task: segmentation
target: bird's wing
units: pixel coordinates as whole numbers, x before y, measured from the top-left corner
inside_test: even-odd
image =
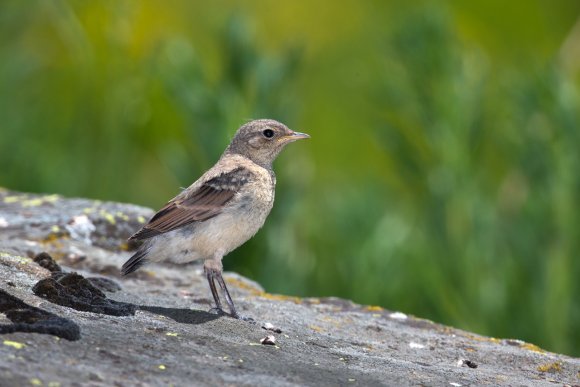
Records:
[[[132,240],[142,240],[180,228],[191,223],[204,221],[220,214],[225,206],[244,185],[248,183],[252,173],[244,167],[239,167],[230,171],[225,172],[208,180],[192,192],[185,191],[167,204],[155,214],[143,228],[128,239]]]

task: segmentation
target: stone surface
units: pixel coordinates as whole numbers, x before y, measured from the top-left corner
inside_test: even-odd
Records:
[[[256,283],[229,272],[225,277],[240,312],[255,319],[254,324],[208,313],[211,297],[200,267],[196,265],[182,266],[152,265],[127,278],[119,278],[119,268],[129,255],[126,239],[152,214],[151,210],[132,205],[0,191],[0,343],[0,386],[137,385],[250,385],[254,386],[421,385],[433,386],[502,385],[580,385],[580,360],[544,351],[534,345],[515,340],[485,337],[378,307],[358,305],[343,299],[297,298],[266,293]],[[50,279],[64,286],[77,285],[84,289],[62,294],[65,300],[83,296],[80,310],[55,303],[34,294],[33,287]],[[102,302],[129,306],[134,313],[118,316],[103,313]],[[60,267],[50,263],[45,255],[32,259],[43,252],[55,259]],[[87,304],[97,303],[96,313],[85,308]],[[70,334],[76,327],[81,335]]]

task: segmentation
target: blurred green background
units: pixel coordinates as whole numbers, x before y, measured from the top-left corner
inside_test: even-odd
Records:
[[[580,356],[580,205],[580,132],[579,127],[580,1],[565,1],[297,1],[37,1],[3,0],[0,6],[0,185],[11,189],[130,202],[158,208],[215,162],[238,126],[251,118],[272,117],[313,136],[311,140],[291,145],[277,160],[277,203],[262,232],[225,260],[225,267],[259,281],[268,291],[301,296],[338,296],[409,313],[483,334],[523,339],[554,351]]]

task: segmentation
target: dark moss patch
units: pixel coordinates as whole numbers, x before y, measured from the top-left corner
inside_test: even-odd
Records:
[[[76,273],[53,273],[52,277],[41,280],[32,289],[37,296],[44,298],[56,304],[72,308],[77,310],[118,316],[135,315],[136,305],[124,303],[108,299],[105,294],[88,279]]]
[[[116,292],[121,290],[121,286],[116,282],[108,278],[102,277],[88,277],[87,280],[94,286],[103,291],[110,292]]]
[[[44,252],[37,254],[33,259],[38,265],[54,273],[55,272],[61,272],[62,270],[61,268],[48,253]]]
[[[56,304],[73,308],[77,310],[119,316],[134,315],[136,309],[135,305],[114,301],[107,298],[103,291],[115,292],[122,289],[117,283],[110,279],[102,277],[94,277],[86,278],[79,274],[75,273],[64,273],[61,268],[48,253],[44,252],[34,256],[34,261],[41,266],[52,272],[51,277],[41,280],[32,289],[37,296],[44,298]]]
[[[25,303],[21,300],[0,289],[0,313],[3,313],[14,324],[6,324],[0,325],[0,334],[19,332],[25,332],[47,334],[54,335],[72,341],[80,340],[80,330],[77,324],[65,318],[60,317],[48,312],[29,305]]]

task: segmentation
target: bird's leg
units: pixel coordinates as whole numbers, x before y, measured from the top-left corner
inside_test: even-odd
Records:
[[[216,278],[225,295],[226,299],[230,312],[231,317],[245,321],[250,323],[255,324],[254,318],[239,315],[236,310],[232,299],[227,288],[226,284],[224,280],[221,272],[216,273]]]
[[[236,310],[232,299],[230,295],[224,280],[221,272],[217,272],[219,273],[216,273],[216,278],[221,288],[224,292],[226,300],[227,303],[232,317],[239,319],[240,317]]]
[[[222,272],[221,255],[216,255],[214,259],[209,259],[204,262],[204,268],[216,305],[216,310],[222,314],[227,314],[223,311],[215,280],[216,280],[222,290],[229,308],[231,317],[254,323],[254,320],[250,318],[246,318],[239,315],[235,307],[231,296],[222,275]]]
[[[216,311],[220,314],[224,313],[219,296],[216,286],[214,281],[215,277],[213,270],[206,270],[206,276],[213,296],[216,306],[216,307],[211,309]]]
[[[211,292],[215,302],[216,307],[211,309],[216,311],[220,314],[224,314],[218,291],[215,282],[215,277],[219,274],[221,278],[221,261],[207,260],[204,263],[204,269],[208,282]]]

